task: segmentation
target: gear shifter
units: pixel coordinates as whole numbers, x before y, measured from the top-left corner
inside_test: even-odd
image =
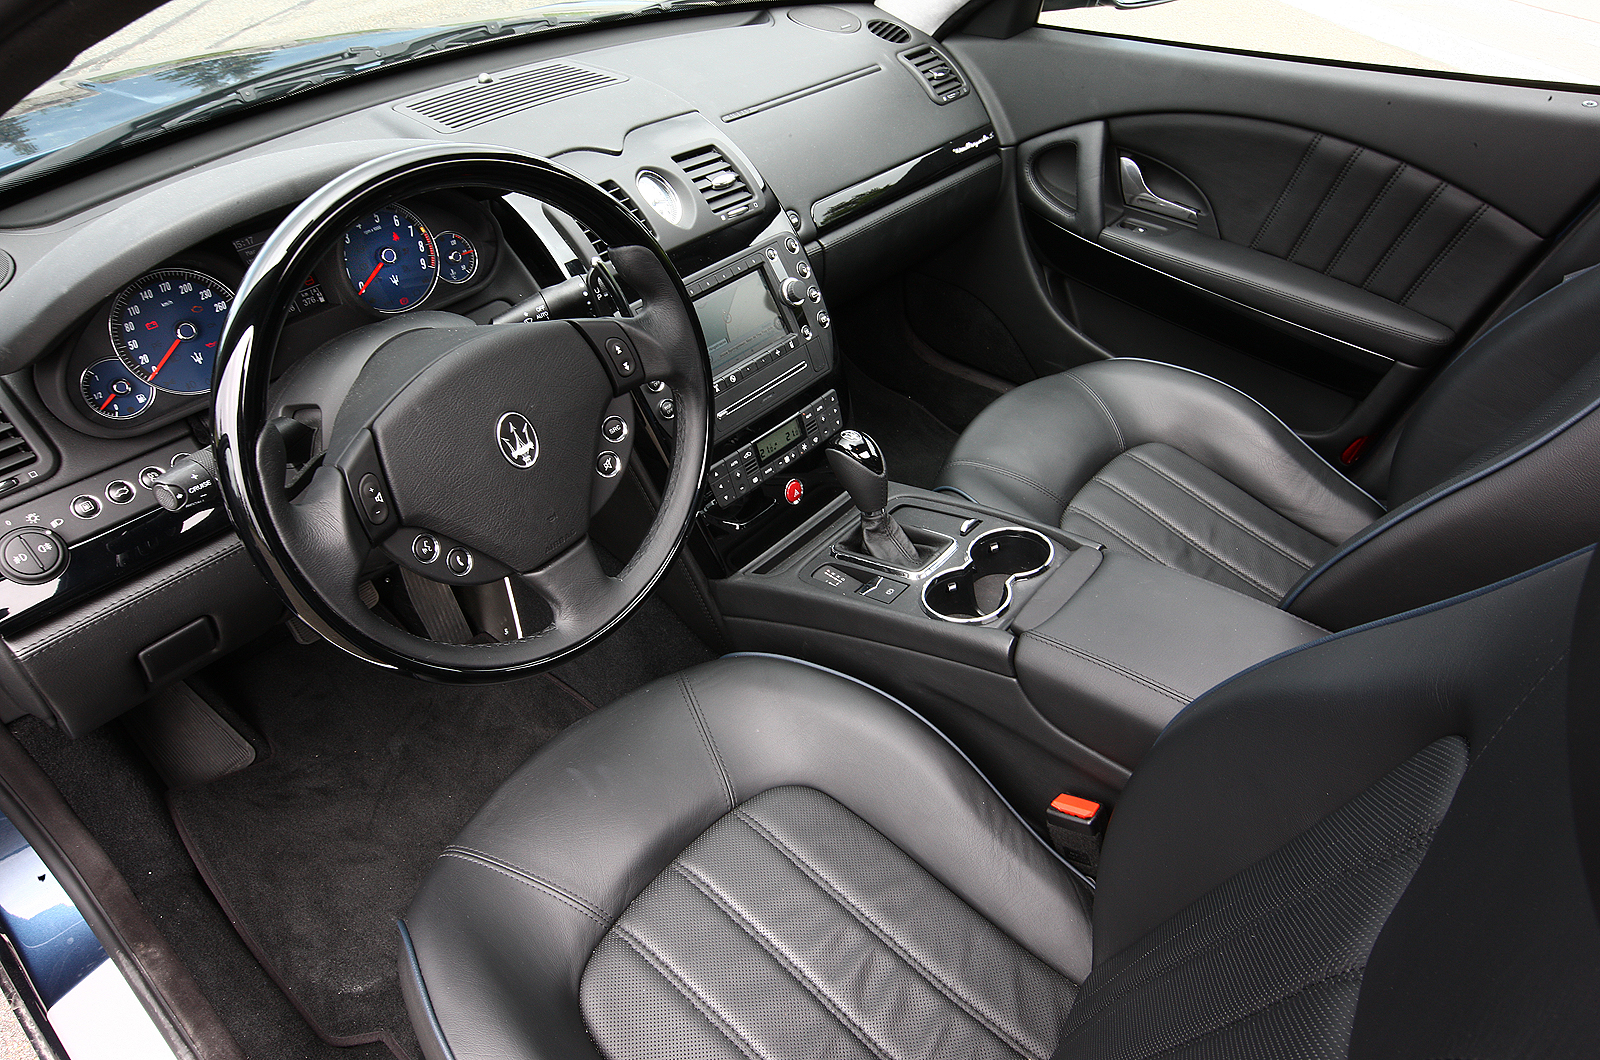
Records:
[[[917,549],[888,510],[888,478],[882,453],[869,435],[848,429],[841,432],[825,449],[827,461],[861,514],[863,544],[868,554],[881,561],[903,568],[914,569],[918,563]]]

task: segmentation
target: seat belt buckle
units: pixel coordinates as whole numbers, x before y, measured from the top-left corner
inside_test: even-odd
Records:
[[[1052,844],[1067,861],[1085,875],[1092,878],[1097,870],[1105,824],[1111,812],[1098,802],[1063,793],[1053,799],[1046,811],[1046,822]]]

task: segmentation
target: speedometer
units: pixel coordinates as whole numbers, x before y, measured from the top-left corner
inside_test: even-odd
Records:
[[[343,262],[345,273],[360,298],[380,313],[399,313],[415,308],[433,291],[438,279],[438,255],[434,240],[424,224],[412,213],[396,204],[365,216],[346,232],[343,241]]]
[[[111,342],[121,361],[139,380],[174,394],[191,395],[209,392],[217,343],[234,292],[212,277],[193,270],[175,268],[155,271],[139,278],[122,290],[114,300],[108,322]]]

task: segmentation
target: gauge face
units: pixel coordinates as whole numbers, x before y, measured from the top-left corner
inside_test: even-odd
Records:
[[[439,275],[438,255],[433,238],[419,219],[403,208],[393,205],[364,217],[346,232],[343,242],[343,262],[346,275],[359,296],[372,308],[383,313],[399,313],[415,308],[433,291]]]
[[[678,226],[682,219],[682,204],[677,194],[664,177],[652,170],[643,170],[636,176],[636,185],[641,197],[652,210],[671,224]]]
[[[84,399],[90,409],[100,416],[113,420],[126,420],[140,415],[148,409],[154,399],[155,388],[136,375],[119,359],[107,358],[92,365],[85,370],[81,378],[81,388]]]
[[[108,322],[112,344],[123,364],[139,379],[171,393],[189,395],[210,391],[214,354],[234,292],[212,277],[189,269],[164,269],[142,276],[124,289],[114,300]]]
[[[463,284],[474,278],[478,265],[477,250],[467,238],[454,231],[445,231],[438,234],[435,239],[438,254],[440,279],[453,284]]]

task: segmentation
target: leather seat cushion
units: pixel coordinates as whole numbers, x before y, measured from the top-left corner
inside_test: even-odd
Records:
[[[1063,529],[1112,548],[1189,573],[1274,604],[1314,567],[1333,552],[1336,546],[1290,521],[1207,467],[1166,444],[1151,443],[1134,447],[1113,459],[1072,498],[1059,522]]]
[[[835,800],[811,788],[785,787],[768,791],[730,811],[683,852],[624,912],[599,946],[583,974],[580,1000],[592,1037],[610,1060],[682,1057],[727,1058],[824,1055],[865,1059],[946,1057],[1048,1060],[1077,987],[974,911],[896,846]]]
[[[775,1001],[843,1040],[843,1015],[865,1028],[885,1028],[899,1019],[877,1005],[920,1004],[926,1020],[968,1043],[985,1040],[987,1024],[1046,1054],[1063,1005],[1090,970],[1089,918],[1071,873],[961,755],[923,720],[872,688],[792,659],[728,657],[652,683],[564,730],[508,781],[438,860],[406,916],[417,965],[403,980],[411,1010],[428,1059],[509,1056],[570,1060],[634,1054],[607,1030],[609,1005],[621,1006],[623,1022],[654,1013],[673,1036],[667,1013],[694,1029],[670,1055],[712,1057],[725,1047],[667,994],[660,971],[715,977],[747,957],[765,961],[761,988],[732,980],[702,988],[748,1039],[778,1032],[759,1006]],[[627,945],[629,935],[661,953],[659,970]],[[612,1002],[597,985],[619,976],[626,985]],[[764,944],[745,931],[754,924],[772,933]],[[788,853],[759,836],[755,824],[786,845]],[[777,972],[786,959],[806,981]],[[1014,980],[998,981],[1001,954]],[[729,905],[721,912],[697,881]],[[789,854],[810,862],[812,878]]]

